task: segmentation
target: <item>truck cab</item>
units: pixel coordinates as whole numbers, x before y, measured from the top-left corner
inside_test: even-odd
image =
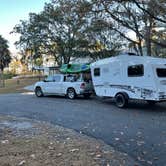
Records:
[[[45,80],[36,83],[35,86],[34,90],[37,97],[39,97],[47,95],[62,95],[66,96],[71,99],[73,99],[77,96],[79,95],[83,95],[86,98],[90,97],[91,93],[92,95],[93,89],[92,83],[90,80],[86,80],[82,74],[56,74],[54,75],[48,76]]]

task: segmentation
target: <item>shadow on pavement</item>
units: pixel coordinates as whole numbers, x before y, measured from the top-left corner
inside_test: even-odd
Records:
[[[161,103],[157,103],[154,105],[150,105],[145,101],[140,101],[136,100],[134,101],[130,101],[127,107],[125,108],[119,109],[121,108],[116,108],[119,110],[126,110],[128,111],[132,110],[142,112],[166,112],[166,102]],[[99,101],[103,103],[111,106],[116,107],[114,99],[96,99]]]

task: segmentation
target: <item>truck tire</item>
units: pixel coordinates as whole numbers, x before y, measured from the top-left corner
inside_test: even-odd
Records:
[[[67,91],[67,97],[70,99],[74,99],[76,96],[75,90],[73,88],[69,88]]]
[[[118,93],[115,97],[116,106],[120,108],[123,108],[127,106],[128,104],[128,97],[126,96],[127,94],[122,93]]]
[[[43,97],[44,96],[41,88],[40,87],[36,87],[35,90],[35,95],[38,97]]]

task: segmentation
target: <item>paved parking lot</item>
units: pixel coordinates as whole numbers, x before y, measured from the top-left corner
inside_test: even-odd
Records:
[[[153,165],[158,166],[165,165],[166,161],[166,104],[158,104],[155,106],[150,106],[145,103],[130,103],[129,108],[125,109],[120,109],[116,107],[112,101],[108,100],[102,100],[94,98],[87,100],[81,98],[74,100],[69,100],[62,97],[51,97],[37,98],[32,94],[10,94],[6,95],[0,95],[0,114],[11,115],[44,121],[50,122],[53,124],[57,124],[61,125],[65,127],[74,129],[77,131],[96,138],[101,139],[118,150],[124,152],[128,153],[132,158],[138,161],[143,165]]]

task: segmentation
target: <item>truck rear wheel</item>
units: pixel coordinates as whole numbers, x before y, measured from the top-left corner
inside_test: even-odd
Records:
[[[91,95],[92,94],[88,93],[83,95],[85,99],[89,99]]]
[[[73,88],[69,88],[67,91],[67,97],[70,99],[74,99],[76,96],[75,90]]]
[[[120,108],[123,108],[127,106],[128,102],[128,100],[124,94],[120,93],[118,93],[115,97],[116,106]]]

